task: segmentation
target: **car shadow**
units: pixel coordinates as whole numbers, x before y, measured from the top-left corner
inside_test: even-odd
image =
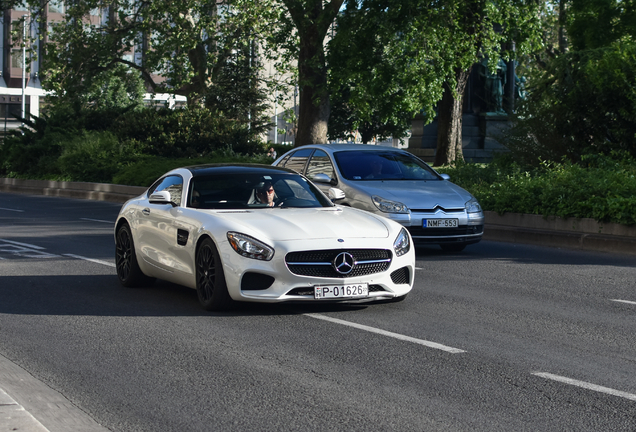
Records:
[[[134,288],[127,288],[120,285],[116,275],[49,275],[45,276],[25,275],[23,276],[3,276],[0,288],[0,314],[34,315],[103,316],[245,316],[268,315],[297,315],[307,313],[319,313],[358,310],[366,308],[366,304],[329,303],[317,304],[282,303],[278,304],[236,302],[229,310],[221,312],[209,312],[204,310],[199,303],[195,290],[160,280],[149,286]]]

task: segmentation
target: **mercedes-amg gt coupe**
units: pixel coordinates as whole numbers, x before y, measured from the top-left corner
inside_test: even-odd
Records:
[[[145,285],[157,278],[196,289],[200,303],[207,310],[223,310],[240,301],[265,302],[305,302],[403,300],[413,287],[415,270],[415,252],[409,232],[399,223],[362,210],[337,205],[306,178],[293,170],[265,165],[210,164],[175,169],[162,176],[143,194],[126,202],[121,209],[115,225],[116,267],[118,278],[124,286]]]

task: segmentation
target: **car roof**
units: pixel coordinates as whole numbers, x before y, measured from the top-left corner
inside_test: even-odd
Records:
[[[312,145],[301,146],[296,149],[301,149],[307,147],[318,148],[332,152],[345,151],[387,151],[404,152],[404,150],[392,147],[369,144],[310,144]]]
[[[244,164],[222,163],[218,163],[216,164],[208,164],[183,167],[191,172],[193,176],[202,176],[214,174],[257,174],[261,175],[274,174],[288,173],[297,175],[297,173],[291,169],[261,164]]]

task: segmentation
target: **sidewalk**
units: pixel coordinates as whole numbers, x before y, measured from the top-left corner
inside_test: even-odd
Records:
[[[99,424],[89,415],[76,406],[60,393],[54,390],[22,368],[2,355],[0,355],[0,432],[10,431],[31,432],[109,432],[107,428]],[[33,416],[31,412],[36,413],[38,420]]]
[[[509,213],[503,215],[486,211],[485,218],[484,240],[500,241],[584,250],[636,255],[636,226],[627,226],[610,223],[599,223],[592,219],[576,219],[544,218],[539,215],[532,215]],[[147,188],[141,187],[94,183],[43,181],[0,178],[0,192],[8,192],[116,202],[122,203],[131,198],[142,194]]]

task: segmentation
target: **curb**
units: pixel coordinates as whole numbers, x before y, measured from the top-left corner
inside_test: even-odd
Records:
[[[35,180],[28,180],[5,178],[0,178],[0,191],[5,192],[62,197],[68,198],[85,199],[123,203],[129,199],[140,195],[148,189],[143,187],[96,183]]]
[[[600,223],[592,219],[584,218],[571,218],[565,219],[554,217],[545,218],[540,215],[509,213],[500,216],[497,212],[485,211],[484,240],[518,243],[593,251],[636,255],[636,226],[628,226],[611,223]],[[98,183],[68,182],[0,178],[0,192],[6,192],[114,202],[121,203],[140,195],[148,188],[142,187]]]
[[[551,217],[545,218],[540,215],[534,215],[514,213],[508,213],[501,215],[495,212],[485,211],[485,217],[484,240],[500,241],[592,251],[629,254],[636,255],[636,226],[629,226],[612,223],[601,223],[589,218],[564,218]]]

